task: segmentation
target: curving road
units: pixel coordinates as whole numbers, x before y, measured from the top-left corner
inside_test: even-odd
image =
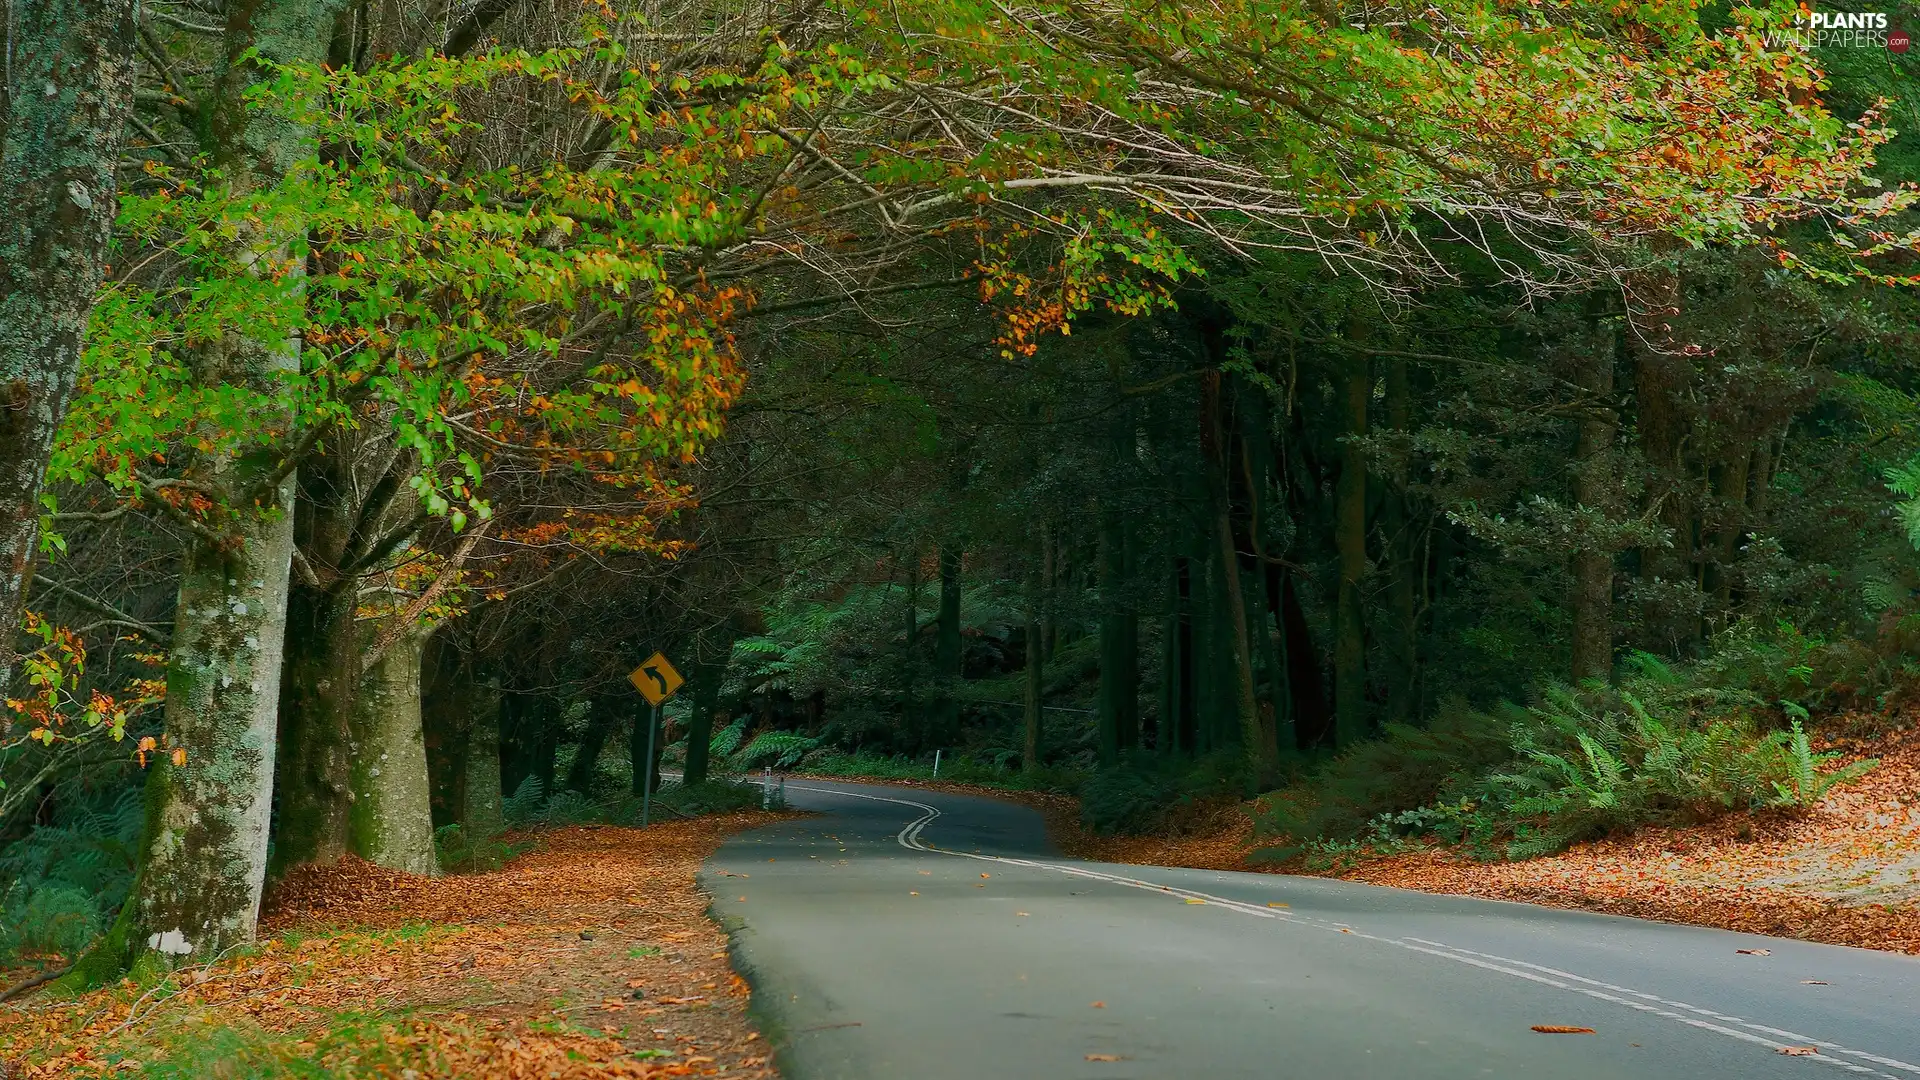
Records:
[[[1310,1080],[1460,1080],[1486,1077],[1549,1080],[1760,1080],[1831,1077],[1920,1078],[1920,961],[1904,956],[1606,916],[1319,879],[1078,862],[1053,855],[1037,814],[1011,803],[904,788],[794,780],[785,787],[790,805],[823,814],[745,833],[720,849],[702,873],[790,1080],[1062,1080],[1079,1077]],[[1594,1034],[1536,1034],[1533,1025],[1590,1027]]]

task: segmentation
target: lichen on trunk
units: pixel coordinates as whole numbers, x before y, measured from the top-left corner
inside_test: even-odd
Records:
[[[167,681],[164,753],[150,780],[144,860],[129,907],[128,950],[154,950],[170,961],[209,958],[253,935],[265,872],[292,537],[290,479],[276,486],[273,504],[234,522],[231,546],[195,540],[183,567]]]
[[[4,35],[8,92],[0,97],[0,253],[0,629],[0,686],[11,676],[13,631],[21,619],[23,596],[37,545],[41,490],[55,439],[75,387],[86,330],[96,292],[104,278],[116,201],[115,169],[134,95],[134,0],[36,0],[11,5]]]

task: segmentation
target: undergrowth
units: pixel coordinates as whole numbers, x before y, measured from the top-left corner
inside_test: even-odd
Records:
[[[1556,853],[1577,842],[1648,825],[1700,821],[1729,811],[1812,807],[1837,785],[1853,782],[1876,764],[1869,760],[1831,769],[1835,755],[1815,752],[1804,727],[1808,711],[1794,700],[1769,701],[1748,688],[1728,686],[1728,664],[1678,671],[1649,656],[1637,655],[1617,687],[1548,687],[1527,705],[1507,703],[1483,712],[1454,701],[1425,729],[1399,726],[1335,759],[1306,782],[1262,799],[1256,834],[1281,842],[1263,856],[1278,859],[1301,855],[1316,869],[1337,866],[1364,850],[1389,851],[1428,840],[1458,845],[1479,858],[1521,859]]]
[[[110,921],[123,902],[132,881],[143,812],[139,792],[127,790],[105,806],[79,806],[49,824],[35,825],[22,840],[0,849],[0,853],[0,966],[14,966],[30,958],[72,957],[85,947]]]

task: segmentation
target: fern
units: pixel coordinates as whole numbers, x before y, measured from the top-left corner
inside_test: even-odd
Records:
[[[518,827],[535,823],[542,818],[547,802],[544,784],[538,775],[529,775],[520,784],[513,794],[502,799],[502,818],[508,825]]]
[[[728,759],[740,745],[744,738],[748,721],[746,717],[741,717],[722,730],[714,734],[709,744],[709,759],[719,761]]]
[[[730,763],[736,768],[746,770],[767,766],[779,769],[791,768],[807,753],[820,747],[822,740],[787,732],[764,732],[730,757]]]
[[[1879,764],[1878,759],[1867,759],[1854,762],[1832,772],[1822,772],[1820,767],[1840,755],[1833,753],[1815,753],[1799,719],[1795,717],[1792,722],[1786,745],[1789,763],[1786,779],[1773,781],[1776,798],[1773,805],[1805,809],[1818,805],[1834,787],[1854,782]]]

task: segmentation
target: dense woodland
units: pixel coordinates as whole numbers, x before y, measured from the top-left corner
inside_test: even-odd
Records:
[[[1920,532],[1920,63],[1888,48],[1804,47],[1790,5],[1609,4],[866,0],[469,0],[449,6],[355,0],[14,0],[0,133],[1,621],[19,624],[0,748],[0,950],[98,982],[129,967],[212,957],[252,936],[263,890],[292,869],[350,854],[425,875],[498,859],[506,825],[635,818],[637,793],[666,762],[665,814],[750,799],[723,777],[758,768],[928,775],[1070,791],[1099,830],[1177,830],[1186,807],[1250,798],[1278,854],[1436,838],[1515,858],[1615,829],[1751,806],[1805,806],[1851,774],[1825,771],[1807,732],[1892,714],[1914,675]],[[689,678],[655,734],[627,672],[659,649]]]

